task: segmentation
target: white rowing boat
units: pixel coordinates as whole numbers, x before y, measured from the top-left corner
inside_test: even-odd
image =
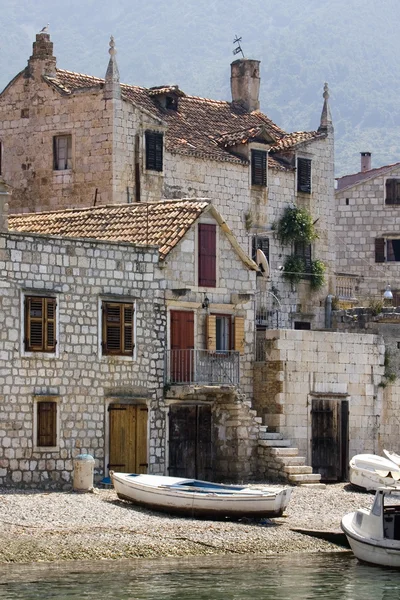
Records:
[[[119,498],[130,501],[136,504],[155,510],[195,517],[221,518],[262,517],[272,517],[281,516],[289,502],[291,494],[291,488],[261,489],[235,485],[227,485],[191,479],[143,474],[142,475],[110,472],[111,480]]]
[[[400,466],[388,459],[377,455],[367,454],[360,454],[354,456],[350,461],[349,479],[352,484],[368,491],[375,491],[380,487],[391,486],[395,485],[400,478]]]
[[[347,538],[354,555],[361,561],[388,567],[400,567],[400,489],[383,487],[376,491],[374,502],[370,510],[362,509],[346,514],[341,521],[341,526]]]

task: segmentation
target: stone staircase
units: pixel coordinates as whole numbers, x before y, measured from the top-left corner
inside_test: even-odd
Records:
[[[260,431],[258,443],[258,448],[259,462],[260,466],[265,468],[265,478],[273,478],[281,481],[285,481],[293,485],[309,486],[315,488],[326,488],[325,484],[321,484],[321,475],[314,473],[311,466],[307,466],[305,457],[299,456],[299,449],[291,446],[291,441],[288,439],[284,439],[282,433],[269,433],[266,425],[260,425]]]

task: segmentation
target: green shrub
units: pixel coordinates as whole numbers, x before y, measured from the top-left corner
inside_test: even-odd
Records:
[[[283,274],[283,278],[293,284],[298,283],[304,276],[306,266],[303,258],[291,255],[286,257],[284,264]]]
[[[311,266],[311,272],[310,285],[311,289],[316,290],[320,289],[324,285],[325,279],[324,275],[326,270],[323,262],[319,259],[312,261]]]
[[[310,243],[318,237],[316,233],[311,215],[306,209],[295,207],[286,207],[282,216],[276,224],[276,230],[279,241],[284,245],[294,242],[301,242]]]

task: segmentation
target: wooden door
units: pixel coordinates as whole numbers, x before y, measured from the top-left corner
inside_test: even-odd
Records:
[[[142,405],[118,404],[110,404],[108,409],[109,413],[109,430],[110,434],[109,455],[109,463],[108,468],[117,472],[140,473],[147,473],[148,462],[147,459],[147,422],[148,410],[146,406]]]
[[[171,357],[170,364],[171,372],[170,374],[172,383],[176,382],[181,383],[190,383],[194,381],[194,375],[193,371],[194,361],[193,351],[194,347],[194,313],[190,311],[171,311],[170,315],[171,331]]]
[[[212,479],[212,430],[211,405],[171,405],[169,415],[169,474],[173,476],[193,478],[208,480]]]
[[[348,402],[344,401],[329,399],[313,399],[311,415],[312,417],[312,466],[315,471],[321,474],[322,481],[340,481],[346,478],[347,473],[348,453]]]

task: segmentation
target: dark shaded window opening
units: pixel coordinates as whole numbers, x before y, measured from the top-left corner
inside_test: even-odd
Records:
[[[297,158],[297,191],[309,194],[311,193],[311,160],[304,158]]]
[[[305,273],[311,273],[312,259],[312,252],[311,245],[304,242],[295,242],[294,252],[295,256],[303,259],[305,264]]]
[[[400,179],[387,179],[385,185],[386,189],[385,200],[385,204],[390,205],[400,205]]]
[[[163,169],[163,134],[155,132],[148,131],[145,133],[146,151],[146,170],[153,170],[161,172]]]
[[[394,239],[390,240],[387,240],[387,261],[391,262],[395,261],[396,262],[400,261],[400,239]]]
[[[310,322],[296,321],[294,323],[294,329],[299,330],[311,330],[311,326]]]
[[[258,185],[266,187],[267,185],[267,152],[258,150],[251,150],[251,179],[252,185]]]
[[[171,110],[175,110],[175,112],[178,108],[178,101],[177,97],[171,96],[166,96],[166,108]]]

